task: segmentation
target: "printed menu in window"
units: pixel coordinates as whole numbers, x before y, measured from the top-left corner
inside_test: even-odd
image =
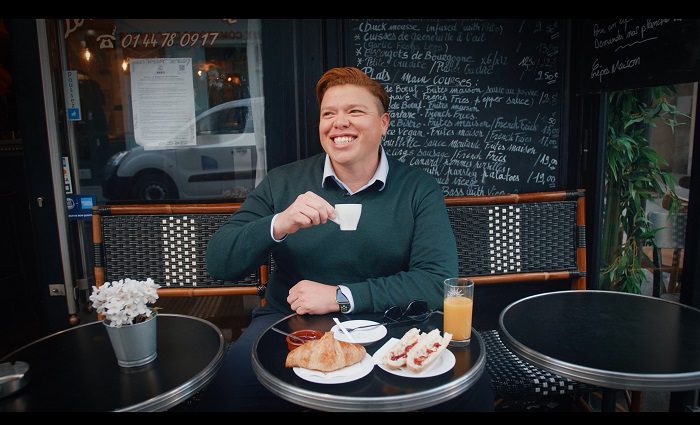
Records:
[[[163,149],[196,144],[195,109],[191,58],[146,58],[146,59],[130,59],[131,75],[131,88],[134,134],[136,143],[147,149]]]

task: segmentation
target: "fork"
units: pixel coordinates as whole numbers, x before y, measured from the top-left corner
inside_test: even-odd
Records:
[[[380,323],[368,325],[358,326],[350,328],[345,326],[345,330],[348,332],[352,332],[359,329],[372,328],[386,325],[395,323],[397,322],[382,322],[384,323]]]

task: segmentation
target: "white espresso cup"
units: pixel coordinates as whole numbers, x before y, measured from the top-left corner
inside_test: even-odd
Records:
[[[362,204],[337,204],[334,206],[335,210],[335,218],[331,220],[340,226],[340,230],[347,231],[352,231],[356,230],[361,214],[362,208]]]

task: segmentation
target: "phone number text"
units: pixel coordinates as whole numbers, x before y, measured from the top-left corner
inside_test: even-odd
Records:
[[[205,47],[213,45],[219,36],[219,32],[164,32],[160,33],[126,33],[120,34],[121,38],[120,42],[122,48],[150,48],[171,47],[175,46],[184,47],[189,47],[200,46]]]

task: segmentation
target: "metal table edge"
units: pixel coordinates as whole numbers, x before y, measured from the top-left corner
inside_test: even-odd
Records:
[[[499,330],[504,343],[517,354],[539,367],[553,372],[568,378],[594,385],[615,389],[642,391],[680,391],[697,389],[700,378],[700,372],[693,372],[674,374],[657,374],[653,375],[624,373],[581,366],[552,358],[532,349],[517,341],[505,328],[503,324],[503,317],[512,306],[520,302],[528,299],[561,293],[584,292],[588,293],[596,292],[614,295],[631,296],[640,296],[650,298],[656,298],[643,295],[599,290],[572,290],[538,294],[526,297],[516,301],[505,307],[499,316]],[[669,300],[657,299],[661,301],[668,302],[699,311],[699,309]]]
[[[258,338],[252,348],[251,358],[253,368],[261,383],[274,394],[294,403],[317,410],[326,411],[410,411],[429,407],[449,400],[464,392],[483,375],[486,361],[486,350],[482,338],[476,330],[472,329],[472,336],[476,338],[482,348],[480,355],[471,370],[462,377],[452,382],[424,392],[419,395],[413,394],[383,397],[381,402],[377,404],[377,398],[371,397],[363,397],[333,396],[333,400],[329,401],[325,394],[303,389],[289,390],[288,385],[265,370],[257,356],[257,347],[260,339],[265,332]],[[294,313],[281,319],[269,327],[275,326],[296,314]],[[371,402],[373,405],[371,409],[367,409],[366,404]],[[318,402],[325,399],[327,402]]]
[[[188,398],[197,391],[202,388],[212,380],[216,374],[221,364],[224,354],[223,350],[225,342],[224,336],[219,328],[211,322],[198,317],[176,314],[161,314],[164,316],[176,316],[199,321],[211,327],[219,336],[219,347],[215,356],[204,369],[187,381],[165,393],[131,406],[113,410],[116,412],[155,412],[167,410],[177,405]]]

